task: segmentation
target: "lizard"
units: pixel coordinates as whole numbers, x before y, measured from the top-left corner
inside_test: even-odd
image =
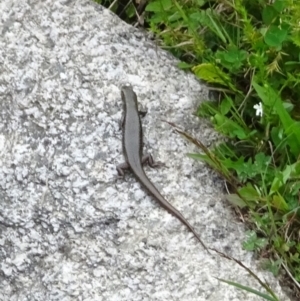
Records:
[[[155,163],[151,155],[143,156],[143,134],[141,121],[138,106],[137,96],[131,86],[123,86],[121,89],[121,96],[124,108],[124,115],[122,121],[122,130],[123,134],[122,143],[124,156],[126,162],[117,166],[117,171],[120,177],[124,177],[124,169],[130,169],[136,178],[142,185],[156,200],[162,207],[174,216],[191,231],[204,248],[209,251],[199,236],[191,225],[180,212],[167,201],[161,194],[155,186],[150,180],[143,169],[143,164],[147,161],[151,168],[161,165],[160,161]]]

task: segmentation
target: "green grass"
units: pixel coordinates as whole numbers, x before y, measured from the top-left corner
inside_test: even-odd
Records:
[[[213,149],[207,149],[202,143],[182,132],[189,140],[199,146],[204,152],[189,155],[196,160],[204,161],[226,179],[230,192],[227,197],[228,201],[239,209],[249,227],[248,238],[243,244],[244,249],[255,252],[262,257],[267,258],[266,267],[276,275],[284,267],[299,290],[300,270],[300,132],[300,0],[276,0],[272,1],[260,0],[152,0],[146,7],[144,18],[149,29],[154,32],[162,47],[166,48],[182,61],[178,67],[190,70],[198,78],[207,82],[218,94],[218,101],[204,101],[197,110],[198,117],[209,118],[217,131],[223,134],[226,139]],[[135,8],[130,4],[125,8],[131,21],[135,13]],[[121,8],[113,7],[115,11]]]

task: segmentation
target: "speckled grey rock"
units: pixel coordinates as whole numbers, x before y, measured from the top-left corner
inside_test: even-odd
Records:
[[[207,91],[193,76],[177,69],[175,59],[160,49],[141,32],[126,24],[107,10],[89,1],[76,1],[0,0],[0,9],[0,190],[0,301],[29,300],[47,301],[92,300],[96,301],[131,300],[203,300],[220,301],[257,300],[261,299],[220,283],[214,277],[229,279],[257,288],[257,284],[238,266],[217,256],[208,255],[189,231],[145,193],[129,173],[124,180],[117,179],[115,165],[123,161],[119,123],[122,113],[120,88],[124,83],[133,85],[141,104],[149,112],[143,120],[146,150],[168,165],[158,170],[146,169],[148,175],[172,204],[178,208],[197,230],[204,242],[241,260],[269,283],[283,300],[287,300],[272,275],[260,270],[252,255],[241,250],[244,229],[230,212],[222,194],[222,184],[207,167],[186,157],[184,153],[193,151],[192,146],[175,133],[162,119],[172,121],[193,133],[207,145],[217,137],[204,121],[200,121],[192,115],[199,102],[207,97]]]

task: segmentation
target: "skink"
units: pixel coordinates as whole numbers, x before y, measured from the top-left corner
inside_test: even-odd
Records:
[[[158,202],[161,206],[174,216],[192,232],[206,250],[207,248],[193,228],[180,212],[175,208],[165,199],[146,175],[143,168],[143,163],[147,161],[151,167],[154,167],[161,164],[154,162],[151,155],[150,156],[142,157],[143,147],[143,140],[142,127],[138,109],[137,97],[131,86],[123,86],[121,89],[121,95],[124,107],[124,114],[122,123],[123,135],[123,151],[126,162],[116,167],[120,176],[124,176],[124,169],[131,169],[136,178],[143,186]]]

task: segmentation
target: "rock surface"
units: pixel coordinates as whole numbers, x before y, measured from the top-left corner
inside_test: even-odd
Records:
[[[129,173],[124,180],[117,179],[115,165],[123,161],[119,123],[122,113],[120,86],[130,83],[136,91],[140,104],[149,111],[144,119],[145,149],[167,165],[157,171],[145,167],[148,175],[167,199],[182,212],[207,244],[241,260],[259,276],[267,281],[282,300],[288,300],[271,274],[260,270],[251,253],[242,252],[241,243],[244,238],[244,228],[232,214],[223,197],[222,184],[209,168],[186,157],[185,153],[195,150],[160,119],[166,118],[193,133],[206,145],[215,140],[216,135],[203,120],[199,121],[192,114],[202,100],[207,98],[207,90],[191,75],[177,69],[177,60],[159,48],[140,31],[126,24],[107,10],[90,1],[76,1],[0,0],[0,43],[0,292],[0,301],[27,300],[52,301],[85,300],[200,300],[222,301],[261,300],[257,297],[221,283],[215,277],[226,278],[254,288],[260,287],[248,274],[234,263],[214,255],[208,255],[189,231],[155,202],[140,186]]]

